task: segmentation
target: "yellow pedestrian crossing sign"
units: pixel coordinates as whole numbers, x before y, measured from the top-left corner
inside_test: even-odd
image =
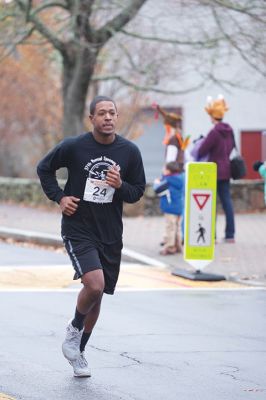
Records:
[[[201,269],[208,265],[214,258],[215,236],[216,208],[217,164],[210,162],[189,162],[186,166],[186,178],[185,201],[185,224],[184,247],[184,260],[197,269]]]

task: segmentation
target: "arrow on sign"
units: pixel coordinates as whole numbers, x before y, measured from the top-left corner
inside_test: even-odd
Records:
[[[210,194],[193,194],[193,196],[197,204],[201,211],[203,209],[210,196]]]

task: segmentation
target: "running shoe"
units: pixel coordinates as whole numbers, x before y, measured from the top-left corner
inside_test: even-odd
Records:
[[[91,373],[88,367],[88,364],[84,354],[84,352],[81,352],[76,360],[70,361],[69,362],[72,367],[73,367],[74,375],[76,377],[90,377],[91,375]]]
[[[72,321],[69,321],[69,322],[66,328],[66,337],[62,345],[62,350],[63,354],[67,360],[72,361],[77,360],[80,356],[80,346],[81,338],[83,333],[83,329],[80,331],[72,325]]]

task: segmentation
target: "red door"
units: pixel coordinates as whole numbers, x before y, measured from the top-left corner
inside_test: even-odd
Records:
[[[244,179],[260,179],[259,174],[253,170],[253,163],[258,160],[261,160],[262,156],[262,135],[261,131],[241,131],[241,154],[246,161],[247,169],[247,173]]]

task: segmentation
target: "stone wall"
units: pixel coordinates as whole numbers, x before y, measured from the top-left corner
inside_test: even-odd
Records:
[[[51,201],[47,199],[42,190],[38,179],[32,179],[12,178],[0,177],[0,201],[10,201],[33,206],[45,205],[51,207],[56,207],[56,205]],[[239,180],[241,181],[232,182],[231,189],[235,212],[239,213],[244,212],[265,211],[264,198],[264,184],[262,180]],[[152,185],[148,184],[147,185],[144,197],[138,202],[134,204],[124,204],[124,214],[127,216],[137,216],[141,215],[148,216],[152,216],[161,214],[159,206],[159,200],[152,189]],[[63,187],[64,181],[59,179],[59,184]],[[221,211],[221,206],[218,201],[218,211]]]
[[[36,206],[41,205],[52,206],[50,207],[57,206],[45,196],[41,188],[40,183],[38,179],[11,178],[5,177],[0,177],[0,202],[9,201],[13,202],[22,203],[26,205]],[[60,185],[64,185],[64,181],[59,180]]]
[[[264,182],[261,180],[241,180],[237,181],[233,181],[231,184],[231,191],[234,208],[236,213],[252,212],[257,211],[266,211],[264,200]],[[145,192],[144,207],[143,215],[158,215],[160,212],[159,205],[159,201],[154,192],[151,185],[148,184]],[[222,207],[218,198],[217,206],[218,212],[222,212]]]

